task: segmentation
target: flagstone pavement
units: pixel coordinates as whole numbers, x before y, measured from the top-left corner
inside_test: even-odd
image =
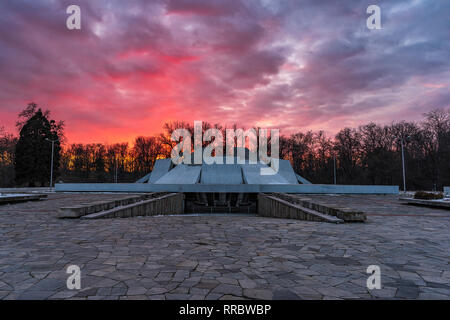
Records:
[[[52,194],[47,200],[0,206],[0,299],[378,299],[450,299],[450,211],[402,205],[395,196],[341,196],[319,195],[310,197],[342,204],[367,212],[369,220],[365,223],[333,224],[251,216],[166,216],[95,220],[56,219],[58,207],[125,196],[108,194]],[[66,285],[68,265],[78,265],[81,270],[81,290],[69,290]],[[381,289],[367,289],[366,282],[369,276],[366,272],[368,265],[378,265],[381,270]]]

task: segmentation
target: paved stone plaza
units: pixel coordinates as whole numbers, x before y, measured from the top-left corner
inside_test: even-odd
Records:
[[[341,204],[365,211],[369,217],[366,223],[333,224],[251,216],[168,216],[94,220],[56,219],[59,207],[101,200],[121,198],[126,195],[96,194],[50,194],[47,200],[0,206],[0,299],[242,299],[369,299],[373,298],[416,299],[450,299],[450,211],[401,205],[395,196],[342,196],[320,195],[310,197]],[[368,265],[380,265],[382,290],[368,290],[366,286]],[[73,263],[81,268],[81,290],[68,290],[66,268]]]

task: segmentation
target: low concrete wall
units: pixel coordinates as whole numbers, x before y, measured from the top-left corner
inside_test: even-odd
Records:
[[[418,205],[422,206],[438,208],[450,210],[450,201],[434,200],[415,199],[411,198],[400,198],[399,200],[405,203],[412,205]]]
[[[322,222],[340,223],[344,222],[343,220],[333,216],[328,215],[306,208],[300,206],[281,199],[274,196],[264,194],[260,193],[258,196],[258,215],[266,217],[272,217],[281,218],[302,220]]]
[[[119,218],[133,217],[138,216],[170,215],[171,214],[184,214],[184,195],[181,193],[171,193],[157,198],[146,200],[123,206],[87,215],[80,217],[84,219]]]
[[[60,192],[146,192],[206,192],[204,193],[217,192],[246,193],[294,193],[317,194],[393,194],[397,195],[399,190],[399,186],[361,185],[332,185],[310,184],[262,184],[258,185],[240,184],[233,185],[225,184],[208,185],[204,184],[161,184],[139,183],[84,183],[78,184],[64,183],[55,185],[55,191]]]
[[[47,195],[41,194],[37,195],[33,195],[17,194],[18,195],[10,194],[6,194],[8,195],[0,196],[0,204],[14,203],[19,202],[34,201],[38,201],[47,198]]]

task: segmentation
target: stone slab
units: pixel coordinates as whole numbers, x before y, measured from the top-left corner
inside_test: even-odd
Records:
[[[149,179],[148,182],[150,183],[154,183],[159,180],[162,176],[169,172],[173,165],[171,159],[157,159],[155,163]]]
[[[298,180],[296,174],[293,169],[291,165],[289,160],[285,160],[281,159],[279,161],[279,172],[278,172],[282,177],[286,179],[286,181],[290,184],[298,184]]]
[[[210,165],[202,165],[200,182],[203,184],[243,184],[242,171],[241,166],[237,164],[228,165],[226,164],[214,164]]]
[[[33,299],[95,299],[102,295],[105,299],[138,299],[144,288],[149,289],[145,294],[148,299],[165,299],[169,293],[171,298],[189,295],[189,299],[259,298],[264,299],[289,299],[298,297],[302,299],[450,299],[450,273],[448,261],[450,218],[447,211],[419,206],[404,206],[395,195],[307,195],[314,201],[351,207],[366,212],[370,221],[366,224],[335,224],[239,215],[215,216],[189,216],[139,217],[131,219],[70,221],[54,219],[59,207],[124,198],[124,194],[76,193],[50,193],[47,201],[31,201],[0,207],[0,299],[11,300],[19,297]],[[81,290],[66,289],[67,265],[76,264],[81,268]],[[367,290],[367,267],[373,264],[380,265],[382,289]],[[237,291],[235,286],[242,287],[242,293]]]
[[[201,167],[200,165],[191,165],[179,164],[174,168],[157,180],[154,184],[182,184],[184,185],[195,184],[199,182]]]
[[[268,166],[260,163],[256,164],[243,164],[242,167],[243,177],[245,184],[253,185],[268,184],[274,184],[278,185],[283,184],[289,184],[289,181],[285,178],[279,173],[277,173],[271,169],[274,174],[268,175],[261,175],[261,169],[268,168]]]

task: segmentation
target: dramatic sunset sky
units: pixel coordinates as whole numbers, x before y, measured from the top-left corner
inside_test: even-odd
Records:
[[[14,125],[19,112],[31,101],[52,112],[53,118],[66,121],[67,142],[74,143],[132,141],[138,135],[148,136],[160,132],[164,122],[174,120],[192,121],[199,120],[230,125],[236,122],[243,127],[255,126],[280,128],[286,134],[298,130],[324,130],[330,134],[345,126],[354,127],[367,122],[388,123],[394,120],[420,120],[423,113],[435,108],[450,108],[450,0],[277,0],[129,0],[69,0],[0,0],[0,124],[8,131],[16,133]],[[366,9],[371,3],[381,6],[382,30],[368,30],[366,26]],[[81,6],[82,30],[67,30],[66,25],[66,8],[72,4]]]

